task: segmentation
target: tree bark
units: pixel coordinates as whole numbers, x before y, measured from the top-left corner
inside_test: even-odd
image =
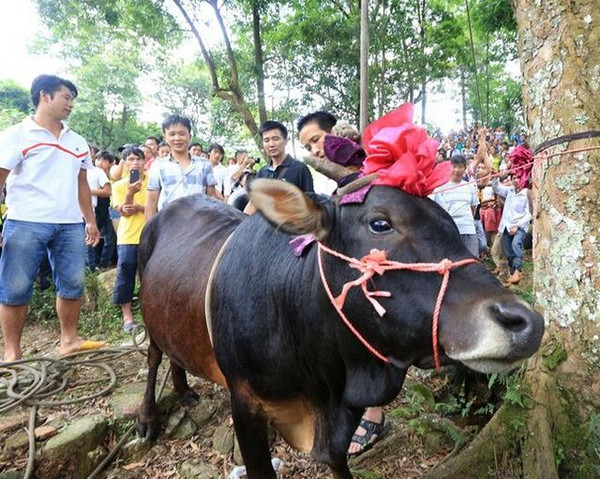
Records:
[[[530,436],[524,445],[523,456],[525,477],[535,477],[534,467],[546,467],[547,473],[559,462],[558,473],[561,477],[590,466],[594,459],[586,454],[587,423],[598,410],[598,376],[591,382],[590,372],[597,371],[600,364],[598,341],[600,330],[600,257],[598,238],[600,219],[600,205],[598,193],[600,182],[598,171],[600,156],[598,150],[574,155],[570,154],[537,161],[535,169],[534,288],[537,309],[544,314],[549,326],[542,348],[550,358],[560,352],[563,362],[538,360],[528,376],[536,402],[547,405],[547,411],[539,417],[532,413],[529,424]],[[533,144],[538,144],[558,136],[600,128],[600,11],[597,0],[570,1],[566,0],[551,0],[538,5],[525,0],[516,0],[515,9],[519,32],[519,51],[524,80],[523,90],[525,110]],[[562,148],[574,148],[598,144],[597,139],[566,144]],[[573,432],[580,437],[574,442]]]
[[[256,76],[257,86],[259,121],[261,124],[267,121],[267,117],[265,97],[265,88],[264,84],[265,76],[260,24],[260,19],[259,0],[252,0],[253,31]]]
[[[368,123],[369,113],[369,31],[369,0],[361,0],[360,43],[360,64],[359,68],[360,74],[360,99],[359,130],[363,131],[366,127]]]
[[[526,416],[519,436],[509,448],[513,454],[521,453],[522,477],[528,479],[549,478],[598,477],[600,439],[597,423],[600,419],[600,384],[598,373],[600,366],[600,199],[599,150],[536,159],[533,172],[534,238],[534,284],[535,307],[545,316],[547,328],[540,352],[531,360],[521,385],[531,398],[531,407],[523,410]],[[526,115],[531,135],[531,143],[535,145],[562,135],[600,129],[600,11],[597,0],[550,0],[543,2],[513,0],[518,25],[520,61],[524,79],[523,92]],[[453,460],[456,477],[461,477],[459,465],[467,463],[475,457],[472,450],[467,449]],[[554,148],[554,152],[600,144],[597,139],[567,143]],[[481,434],[503,434],[503,423],[495,416]],[[446,471],[451,465],[449,460],[441,470]],[[473,469],[468,477],[479,477]],[[454,477],[434,474],[430,477]]]

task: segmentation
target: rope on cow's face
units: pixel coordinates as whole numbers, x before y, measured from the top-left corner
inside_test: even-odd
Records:
[[[479,262],[476,258],[471,258],[455,261],[444,259],[437,263],[404,263],[388,260],[385,251],[374,249],[360,260],[345,255],[329,248],[318,242],[318,266],[323,285],[331,302],[341,319],[360,342],[376,357],[386,363],[391,363],[391,359],[378,351],[354,326],[343,312],[343,308],[347,294],[352,287],[360,286],[366,299],[371,303],[381,318],[386,312],[385,308],[374,298],[379,297],[392,297],[391,291],[369,291],[367,287],[368,281],[376,274],[383,275],[386,271],[397,270],[406,270],[420,272],[436,272],[443,276],[442,283],[437,298],[432,321],[432,343],[435,367],[438,371],[441,365],[439,357],[438,336],[438,330],[439,318],[442,304],[448,284],[451,270],[465,265]],[[334,297],[326,277],[323,265],[322,255],[323,251],[347,262],[350,267],[356,269],[363,274],[358,278],[345,283],[340,294]]]

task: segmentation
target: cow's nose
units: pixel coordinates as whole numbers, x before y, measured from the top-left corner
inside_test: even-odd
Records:
[[[516,354],[527,357],[534,353],[539,347],[544,330],[544,322],[543,318],[540,314],[526,306],[518,302],[512,301],[497,301],[489,306],[491,315],[498,324],[511,335]]]

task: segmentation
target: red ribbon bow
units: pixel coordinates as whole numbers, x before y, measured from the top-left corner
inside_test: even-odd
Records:
[[[367,126],[362,136],[363,144],[367,154],[361,170],[364,175],[378,173],[378,178],[373,181],[373,185],[385,185],[401,189],[410,194],[421,196],[425,196],[432,193],[435,188],[447,182],[449,178],[451,166],[449,161],[436,164],[436,156],[439,143],[429,137],[425,128],[413,124],[413,104],[407,103]]]

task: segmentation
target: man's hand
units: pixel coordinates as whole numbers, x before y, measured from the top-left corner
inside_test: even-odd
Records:
[[[508,229],[508,231],[510,236],[514,236],[518,230],[518,226],[513,226]]]
[[[144,205],[142,205],[133,203],[131,204],[125,204],[121,205],[120,210],[124,217],[125,216],[130,216],[139,213],[144,213],[145,209]]]
[[[86,237],[85,242],[86,245],[94,247],[97,246],[100,240],[100,233],[95,223],[86,223],[85,226]]]
[[[132,194],[133,195],[141,190],[142,185],[142,181],[140,180],[136,181],[138,182],[128,184],[127,188],[128,190],[128,194]]]

